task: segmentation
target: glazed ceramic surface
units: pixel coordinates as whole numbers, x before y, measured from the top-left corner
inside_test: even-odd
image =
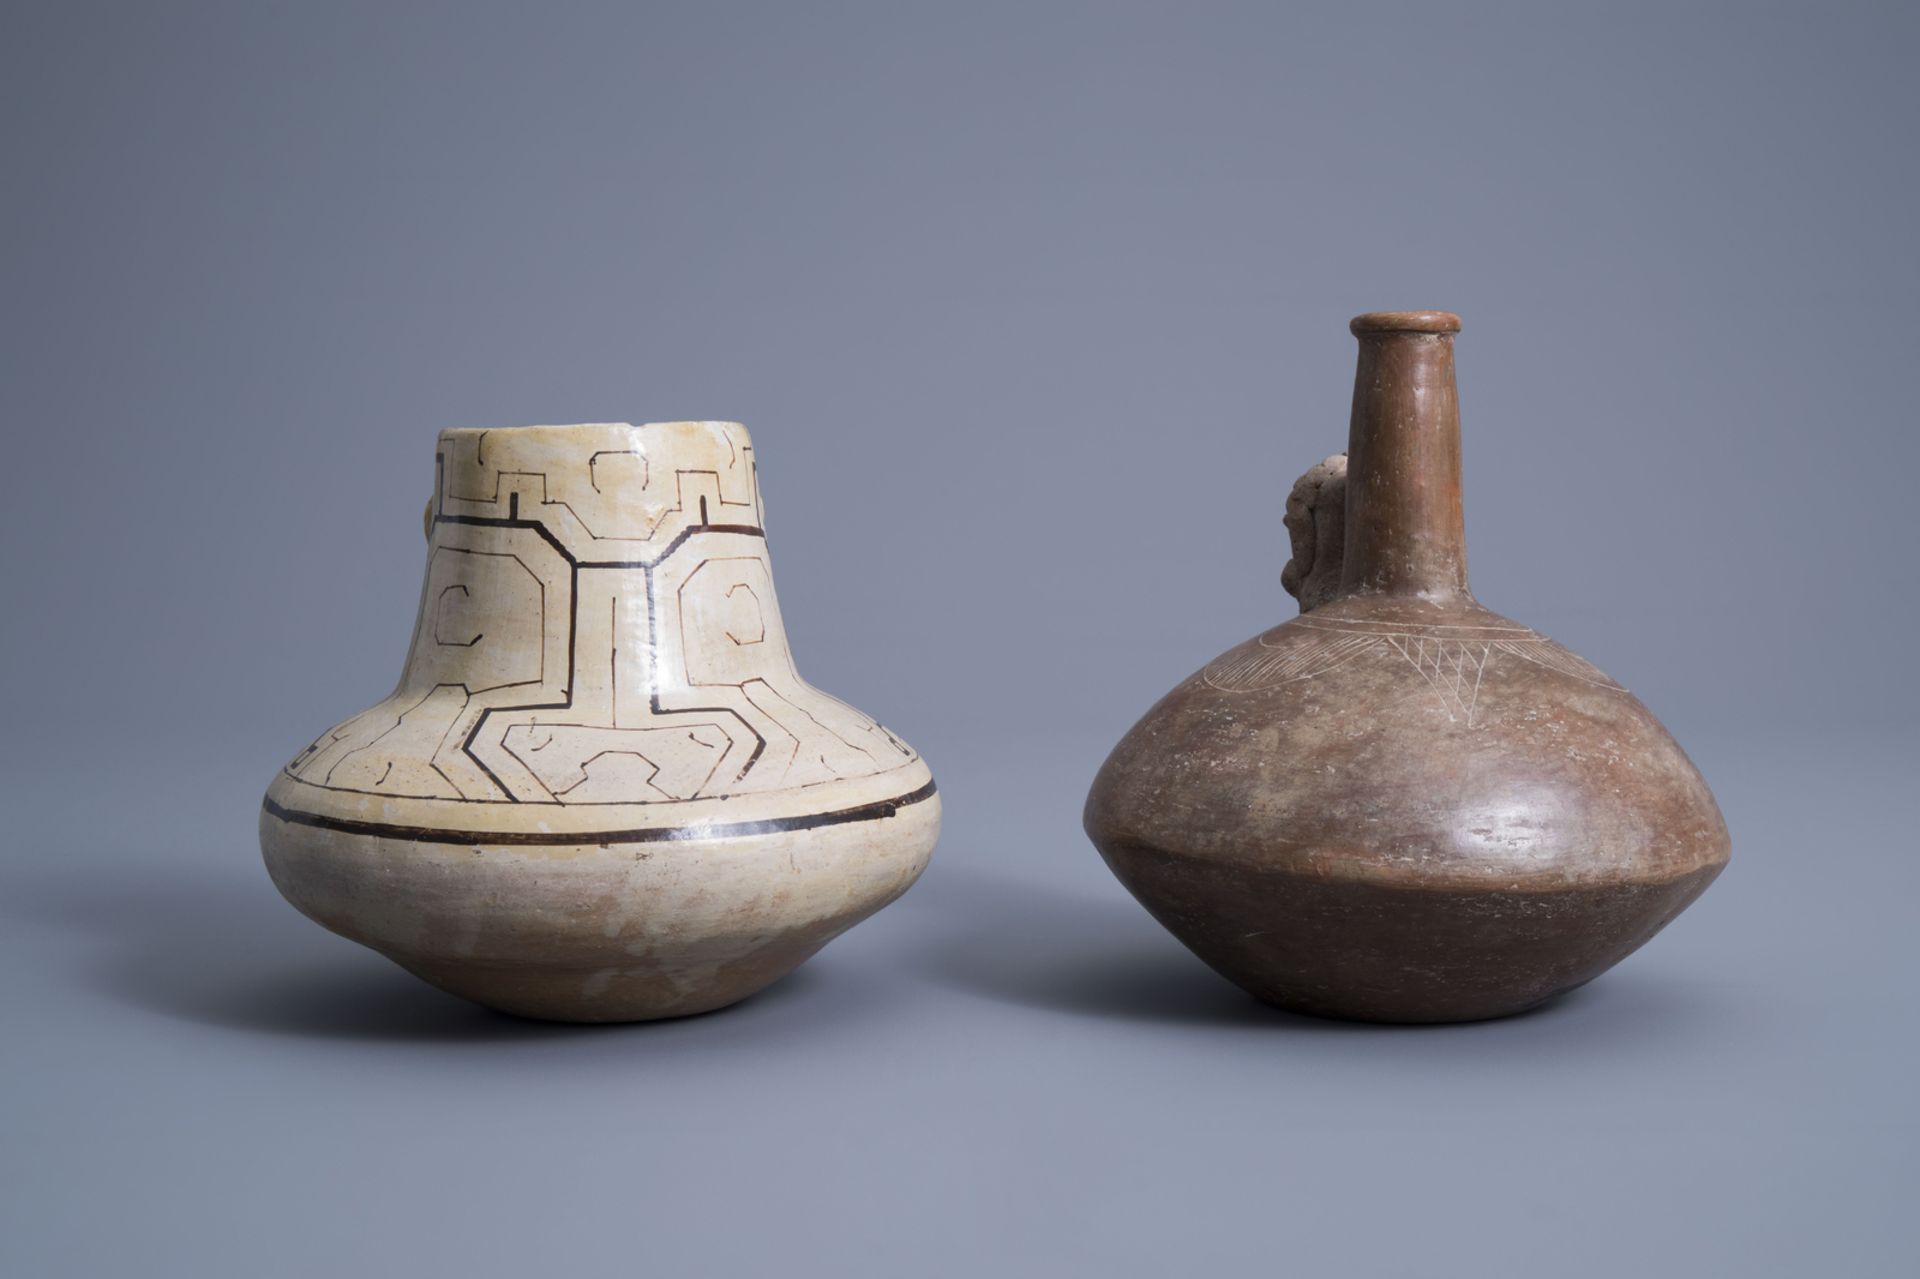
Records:
[[[1086,829],[1114,872],[1156,917],[1212,966],[1263,999],[1304,1012],[1383,1021],[1467,1020],[1519,1012],[1591,979],[1645,942],[1705,889],[1727,861],[1730,841],[1715,802],[1690,760],[1644,706],[1617,681],[1547,637],[1480,606],[1467,587],[1451,314],[1424,312],[1361,316],[1352,323],[1361,346],[1348,457],[1330,458],[1301,478],[1288,505],[1295,556],[1283,579],[1306,611],[1218,657],[1171,692],[1119,743],[1096,780],[1086,808]]]
[[[738,423],[686,422],[445,431],[438,439],[426,571],[414,638],[398,688],[385,700],[327,731],[290,761],[269,786],[260,823],[263,852],[276,885],[303,912],[450,991],[514,1013],[565,1020],[630,1020],[709,1011],[764,987],[908,887],[925,865],[937,837],[941,807],[926,763],[885,727],[800,679],[788,648],[771,580],[754,448]]]

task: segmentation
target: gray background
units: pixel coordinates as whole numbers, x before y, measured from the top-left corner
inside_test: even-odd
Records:
[[[1913,314],[1920,23],[1912,6],[988,4],[940,5],[8,4],[0,28],[0,284],[7,842],[0,866],[0,1268],[11,1274],[1178,1274],[1231,1266],[1305,1275],[1911,1274],[1920,1175],[1911,922],[1919,874],[1900,801],[1915,787]],[[314,734],[391,687],[413,618],[433,432],[442,427],[687,416],[744,419],[759,445],[783,604],[802,669],[919,745],[946,793],[948,833],[923,883],[766,996],[702,1020],[588,1032],[509,1021],[442,996],[285,908],[257,864],[255,805],[273,769]],[[1554,634],[1634,687],[1687,745],[1718,792],[1737,842],[1732,871],[1667,934],[1592,987],[1533,1017],[1458,1029],[1371,1029],[1293,1019],[1250,1004],[1167,938],[1113,883],[1077,829],[1082,793],[1108,746],[1155,697],[1216,652],[1287,616],[1281,503],[1294,474],[1344,443],[1356,311],[1457,309],[1474,579],[1482,600]]]

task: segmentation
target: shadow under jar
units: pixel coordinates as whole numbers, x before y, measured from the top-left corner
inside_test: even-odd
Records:
[[[1356,317],[1359,356],[1347,457],[1330,458],[1303,476],[1287,506],[1295,556],[1282,580],[1301,600],[1302,614],[1223,654],[1165,696],[1116,746],[1086,802],[1085,828],[1113,872],[1161,923],[1211,966],[1261,999],[1307,1014],[1391,1022],[1458,1022],[1518,1013],[1591,980],[1647,941],[1700,894],[1727,863],[1730,842],[1720,812],[1698,771],[1650,711],[1605,673],[1541,634],[1482,607],[1468,590],[1453,347],[1460,320],[1445,312],[1393,312]]]

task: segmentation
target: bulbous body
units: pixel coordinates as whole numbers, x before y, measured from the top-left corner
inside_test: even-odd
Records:
[[[1217,658],[1166,696],[1116,746],[1089,794],[1085,827],[1111,869],[1154,915],[1211,966],[1263,999],[1304,1013],[1406,1022],[1470,1020],[1518,1012],[1590,980],[1645,942],[1705,889],[1727,861],[1729,842],[1717,805],[1693,765],[1646,708],[1610,677],[1554,642],[1477,604],[1466,587],[1450,340],[1458,321],[1441,313],[1392,313],[1354,321],[1363,349],[1345,491],[1343,558],[1328,600]],[[1288,585],[1325,577],[1297,558]]]
[[[929,770],[914,751],[874,721],[803,682],[792,664],[773,591],[751,442],[737,423],[687,423],[442,432],[428,517],[429,563],[411,651],[399,686],[387,700],[329,730],[292,760],[269,786],[260,821],[262,850],[276,886],[303,912],[451,992],[512,1013],[561,1020],[624,1021],[707,1012],[756,992],[907,889],[925,866],[938,834],[940,805]]]

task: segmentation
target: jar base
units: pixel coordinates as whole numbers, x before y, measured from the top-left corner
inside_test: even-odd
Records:
[[[387,957],[439,990],[504,1014],[539,1021],[574,1024],[615,1024],[692,1017],[716,1011],[753,997],[789,975],[855,920],[834,927],[809,930],[805,938],[784,938],[720,965],[680,965],[661,963],[629,968],[508,968]]]
[[[260,841],[269,873],[288,902],[325,927],[380,953],[441,990],[506,1013],[549,1021],[600,1023],[663,1019],[709,1012],[754,995],[793,970],[838,935],[896,899],[913,884],[928,862],[939,830],[940,800],[931,795],[883,818],[762,834],[638,843],[540,845],[454,844],[355,833],[289,821],[263,809]]]
[[[1725,865],[1717,862],[1664,880],[1573,885],[1546,891],[1443,889],[1327,879],[1216,863],[1136,848],[1102,850],[1117,876],[1163,925],[1209,966],[1260,1000],[1295,1013],[1338,1020],[1401,1024],[1460,1023],[1524,1014],[1589,982],[1645,943],[1703,892]]]

